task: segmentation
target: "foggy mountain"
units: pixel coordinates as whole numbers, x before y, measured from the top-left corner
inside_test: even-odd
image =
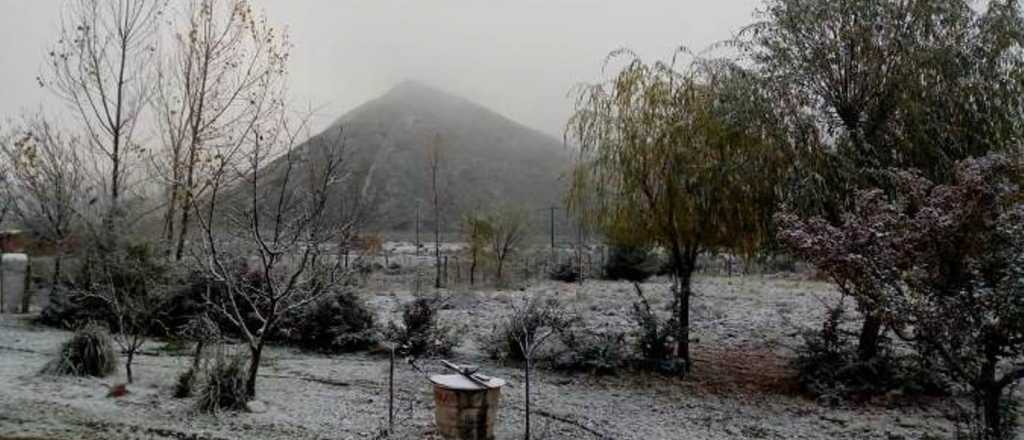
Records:
[[[360,185],[365,185],[372,199],[369,227],[385,231],[413,231],[419,203],[422,228],[430,228],[433,220],[431,178],[428,151],[433,143],[439,145],[441,156],[439,179],[443,209],[442,229],[455,230],[460,216],[469,209],[507,206],[533,210],[562,202],[567,186],[566,176],[573,154],[560,140],[520,124],[475,103],[414,81],[404,81],[383,95],[352,110],[303,147],[316,149],[318,137],[336,133],[341,129],[349,164]]]

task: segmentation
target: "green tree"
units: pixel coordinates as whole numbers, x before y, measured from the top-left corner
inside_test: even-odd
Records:
[[[779,127],[802,126],[808,135],[797,141],[803,153],[796,162],[787,190],[787,203],[808,215],[821,215],[837,225],[851,208],[853,196],[861,188],[880,188],[891,193],[895,185],[880,168],[919,169],[925,177],[940,183],[951,181],[955,162],[1020,143],[1024,132],[1019,120],[1024,97],[1024,61],[1019,55],[1024,35],[1024,22],[1015,1],[992,1],[979,13],[968,0],[857,0],[828,2],[812,0],[767,0],[760,13],[761,20],[742,31],[738,46],[762,78],[761,84],[778,105],[772,108],[778,120],[797,121]],[[885,323],[879,309],[881,292],[864,285],[853,285],[851,290],[864,317],[858,347],[862,361],[878,354],[878,342]]]
[[[614,51],[608,58],[613,59],[626,55],[632,59],[608,82],[580,87],[575,111],[566,130],[567,142],[576,142],[581,152],[571,188],[570,206],[617,243],[655,244],[667,250],[676,281],[674,314],[679,324],[675,336],[686,371],[690,371],[689,318],[692,276],[700,253],[719,249],[750,253],[765,236],[774,200],[774,189],[784,149],[771,149],[760,127],[766,121],[753,110],[764,101],[752,84],[753,78],[737,66],[724,62],[699,60],[677,69],[676,62],[647,64],[627,51]]]

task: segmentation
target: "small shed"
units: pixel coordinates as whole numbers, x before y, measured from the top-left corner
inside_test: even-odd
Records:
[[[27,235],[25,231],[16,229],[8,229],[6,230],[0,230],[0,254],[5,253],[23,253],[27,245]]]

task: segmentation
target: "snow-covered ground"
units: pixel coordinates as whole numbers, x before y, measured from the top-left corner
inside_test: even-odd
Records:
[[[821,301],[837,300],[828,285],[800,279],[752,277],[698,277],[693,315],[696,363],[693,374],[685,380],[637,373],[601,377],[539,370],[534,382],[535,438],[682,439],[874,439],[949,438],[953,428],[946,417],[947,403],[889,395],[867,403],[837,408],[822,406],[796,393],[789,364],[801,328],[819,325],[822,314]],[[0,321],[0,440],[147,439],[371,439],[386,420],[387,357],[373,354],[322,356],[279,347],[269,349],[258,386],[258,397],[269,405],[266,413],[194,414],[191,400],[171,398],[174,379],[189,363],[186,353],[161,351],[162,342],[152,342],[135,362],[136,382],[124,398],[107,398],[108,386],[123,381],[123,370],[108,379],[50,377],[37,374],[69,333],[32,326],[26,317],[1,316]],[[557,296],[593,324],[628,329],[630,305],[635,297],[630,284],[595,281],[580,286],[543,281],[521,290],[451,290],[451,308],[442,312],[442,319],[464,327],[465,340],[453,360],[480,364],[487,374],[507,379],[497,426],[498,439],[522,438],[522,373],[513,366],[501,366],[484,359],[473,336],[487,328],[519,297],[540,292]],[[402,362],[397,369],[399,431],[393,438],[433,438],[433,404],[430,384],[423,375]],[[411,298],[408,285],[376,283],[364,295],[386,321],[398,304]],[[668,284],[648,283],[647,296],[657,309],[668,301]],[[427,370],[442,371],[436,360],[419,361]]]

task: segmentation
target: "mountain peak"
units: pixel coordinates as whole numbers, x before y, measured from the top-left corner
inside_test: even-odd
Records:
[[[419,80],[411,79],[405,79],[394,85],[386,94],[404,93],[420,91],[429,91],[437,93],[443,93],[437,88],[429,85]]]
[[[439,106],[456,106],[465,110],[471,107],[473,111],[484,110],[483,106],[439,88],[418,80],[407,79],[397,83],[379,99],[392,103],[399,102],[407,106],[420,107],[424,105],[426,109]]]
[[[350,111],[340,118],[336,124],[344,126],[351,167],[358,172],[376,201],[374,225],[387,230],[406,230],[415,228],[416,208],[431,198],[425,189],[429,187],[427,147],[440,135],[446,152],[442,178],[448,182],[446,203],[450,205],[445,227],[452,227],[466,210],[490,204],[505,204],[529,209],[560,203],[566,184],[561,178],[571,162],[560,141],[516,122],[468,99],[418,80],[403,80],[380,96]]]

